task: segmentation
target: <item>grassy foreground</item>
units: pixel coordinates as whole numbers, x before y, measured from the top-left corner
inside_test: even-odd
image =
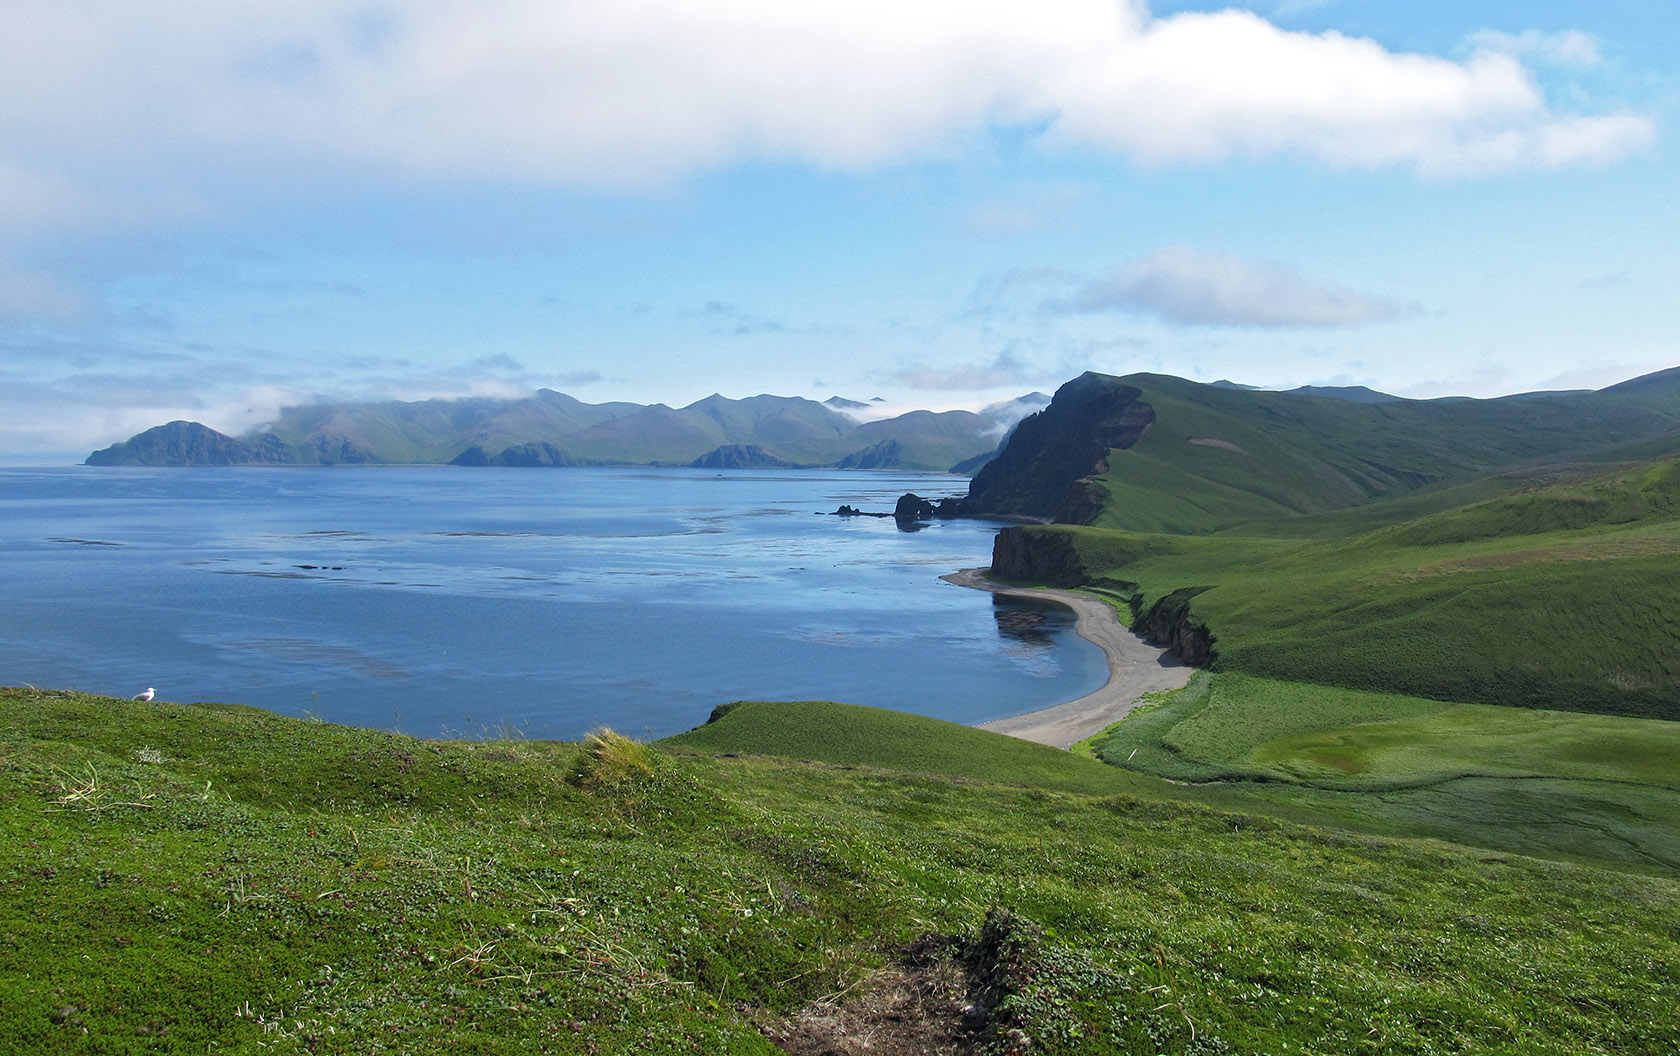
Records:
[[[0,1051],[37,1053],[372,1052],[775,1053],[837,1017],[916,998],[931,1051],[1087,1053],[1668,1053],[1680,1029],[1680,887],[1668,880],[1461,850],[1444,844],[1358,837],[1080,786],[1086,777],[1030,777],[1042,763],[1004,738],[916,756],[913,772],[659,750],[608,736],[590,745],[430,742],[228,707],[143,705],[72,694],[0,690]],[[741,741],[713,732],[712,753],[751,751],[752,705],[740,706]],[[978,751],[998,776],[943,774]],[[892,718],[862,716],[859,736],[886,737]],[[940,735],[924,720],[901,728],[903,740]],[[936,1007],[931,980],[944,980],[949,1008]]]

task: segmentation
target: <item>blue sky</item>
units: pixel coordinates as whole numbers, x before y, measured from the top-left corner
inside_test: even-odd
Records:
[[[882,397],[895,407],[972,407],[1060,383],[1082,371],[1153,371],[1270,386],[1358,383],[1413,397],[1599,386],[1680,363],[1680,202],[1674,119],[1680,96],[1680,6],[1669,2],[1421,4],[1396,0],[1265,0],[1245,6],[1115,0],[821,0],[364,2],[132,0],[119,6],[0,0],[0,451],[86,451],[178,417],[241,433],[291,403],[326,398],[417,398],[559,389],[585,400],[687,403],[710,394]]]

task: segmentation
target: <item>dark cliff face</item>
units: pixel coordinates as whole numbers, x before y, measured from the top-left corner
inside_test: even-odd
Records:
[[[1100,504],[1085,494],[1089,477],[1105,471],[1108,451],[1132,447],[1155,420],[1153,407],[1141,401],[1142,391],[1110,376],[1088,373],[1060,387],[1048,408],[1021,421],[999,456],[979,470],[971,485],[964,512],[974,516],[997,515],[1043,518],[1065,523],[1087,524],[1100,510]]]
[[[1044,526],[1016,526],[1001,529],[995,538],[991,571],[1000,577],[1057,587],[1091,586],[1093,579],[1080,557],[1070,530]],[[1134,618],[1133,629],[1151,643],[1167,649],[1187,664],[1205,668],[1217,662],[1216,639],[1203,620],[1193,611],[1193,599],[1210,587],[1184,587],[1160,598],[1145,610],[1135,584],[1113,580],[1097,580],[1098,584],[1121,596],[1129,595]]]
[[[196,422],[176,421],[144,431],[127,441],[90,454],[85,464],[92,466],[217,466],[293,464],[297,460],[289,446],[272,434],[264,434],[249,442],[227,436]]]
[[[1073,587],[1085,584],[1089,578],[1067,532],[1048,529],[1033,529],[1017,526],[1001,529],[994,540],[991,570],[1001,577],[1060,587]]]

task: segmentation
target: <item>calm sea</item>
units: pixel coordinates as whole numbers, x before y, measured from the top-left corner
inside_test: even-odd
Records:
[[[1026,610],[938,580],[946,571],[988,564],[995,524],[945,521],[906,533],[888,519],[827,517],[841,503],[886,511],[905,490],[935,497],[962,492],[964,482],[947,477],[865,473],[407,468],[162,470],[29,467],[0,469],[0,682],[129,696],[154,685],[161,700],[240,702],[284,713],[430,736],[516,735],[573,739],[601,723],[638,736],[673,734],[703,722],[716,704],[739,699],[828,699],[912,711],[969,724],[1063,702],[1095,689],[1107,674],[1101,651],[1075,636],[1064,610]]]

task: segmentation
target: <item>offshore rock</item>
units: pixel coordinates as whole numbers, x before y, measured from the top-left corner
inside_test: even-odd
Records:
[[[961,515],[962,500],[955,498],[940,499],[936,502],[919,496],[913,493],[905,493],[897,502],[893,515],[895,519],[901,522],[926,521],[936,519],[951,519]]]

